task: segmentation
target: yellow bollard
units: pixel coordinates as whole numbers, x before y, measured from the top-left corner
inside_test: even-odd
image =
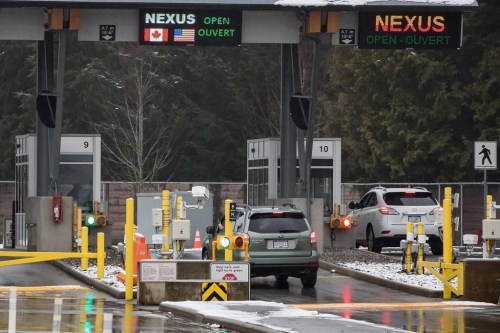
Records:
[[[88,253],[88,227],[82,227],[82,240],[81,253],[87,255]],[[88,269],[88,257],[82,257],[81,262],[81,269],[84,270],[84,271]]]
[[[487,195],[486,202],[486,219],[490,219],[491,217],[491,207],[493,199],[492,195]],[[484,242],[485,248],[486,258],[490,258],[490,256],[492,248],[493,241],[491,240],[485,240]]]
[[[182,196],[178,196],[180,197],[177,197],[176,210],[176,218],[178,219],[182,219],[183,200]],[[177,253],[180,253],[181,249],[181,241],[179,240],[177,240],[175,245]]]
[[[406,252],[405,257],[406,255],[405,264],[405,268],[407,273],[410,273],[412,269],[412,242],[413,241],[408,238],[413,238],[412,233],[413,235],[413,227],[411,222],[407,222],[406,225],[407,243],[406,248]]]
[[[452,251],[453,253],[452,244],[452,206],[451,199],[452,195],[451,191],[451,187],[446,187],[444,191],[443,210],[443,264],[452,264]],[[443,287],[443,298],[447,299],[451,299],[451,289],[444,284]],[[452,274],[453,270],[449,268],[443,268],[443,277],[445,281],[449,281],[450,274]]]
[[[225,214],[224,231],[224,235],[226,236],[230,236],[233,234],[232,231],[232,224],[230,220],[230,205],[233,201],[229,199],[225,199]],[[233,254],[232,250],[226,249],[225,250],[224,257],[225,261],[233,261]]]
[[[99,232],[97,235],[97,278],[100,279],[104,278],[104,267],[106,254],[105,251],[105,244],[104,237],[105,237],[103,232]]]
[[[125,231],[126,247],[125,272],[126,270],[125,285],[126,288],[125,293],[125,300],[133,300],[133,254],[134,250],[133,247],[134,225],[134,199],[128,198],[126,201],[126,216]]]
[[[162,208],[163,212],[162,217],[162,232],[165,237],[165,241],[163,245],[163,248],[166,252],[170,250],[170,194],[168,190],[164,190],[162,193]]]
[[[72,247],[73,251],[76,251],[78,247],[77,243],[78,231],[77,224],[78,214],[78,210],[77,203],[75,202],[73,202],[72,207]]]
[[[83,209],[79,208],[77,210],[77,252],[80,252],[81,245],[82,229],[82,210]]]
[[[417,234],[418,246],[417,263],[421,261],[424,261],[424,246],[426,244],[421,242],[421,237],[425,237],[424,228],[424,223],[420,221],[417,225]],[[424,270],[423,271],[423,266],[418,265],[417,268],[417,274],[423,274]]]

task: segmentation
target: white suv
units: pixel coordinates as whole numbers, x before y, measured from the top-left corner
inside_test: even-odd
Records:
[[[359,202],[351,202],[348,207],[353,210],[350,215],[356,228],[356,245],[367,245],[370,251],[380,253],[383,247],[399,247],[401,239],[406,239],[406,224],[408,222],[424,222],[424,230],[433,254],[442,254],[443,249],[439,231],[434,224],[436,210],[440,208],[439,203],[429,191],[422,187],[406,188],[392,188],[376,187],[367,192]]]

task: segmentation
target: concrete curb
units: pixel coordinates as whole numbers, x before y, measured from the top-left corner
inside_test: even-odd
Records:
[[[443,298],[443,291],[430,289],[409,285],[399,282],[381,278],[377,277],[358,271],[335,264],[334,264],[320,260],[320,267],[324,269],[331,270],[332,269],[341,274],[348,276],[371,283],[398,290],[414,294],[421,296],[432,298]]]
[[[171,304],[161,303],[158,310],[165,312],[169,312],[175,315],[182,317],[201,323],[208,324],[212,324],[216,323],[220,325],[224,328],[237,331],[241,333],[251,332],[264,333],[274,333],[283,332],[283,330],[276,330],[256,324],[249,323],[240,321],[233,319],[223,317],[215,316],[206,316],[201,314],[194,310],[184,307],[178,306]]]
[[[65,272],[73,277],[82,281],[86,284],[111,296],[118,299],[125,299],[125,292],[117,289],[111,286],[96,279],[88,277],[88,276],[74,269],[69,265],[61,261],[55,260],[49,262],[53,264],[53,265]],[[133,297],[136,298],[136,291],[133,292]]]

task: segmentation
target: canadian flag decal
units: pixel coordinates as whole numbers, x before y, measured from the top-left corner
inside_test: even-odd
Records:
[[[144,41],[147,42],[167,42],[168,40],[168,29],[156,28],[148,28],[144,29]]]

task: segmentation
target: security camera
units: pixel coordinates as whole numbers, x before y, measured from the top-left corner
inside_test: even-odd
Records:
[[[209,191],[206,187],[202,186],[193,186],[191,191],[193,198],[195,198],[199,201],[208,201],[209,199]]]

